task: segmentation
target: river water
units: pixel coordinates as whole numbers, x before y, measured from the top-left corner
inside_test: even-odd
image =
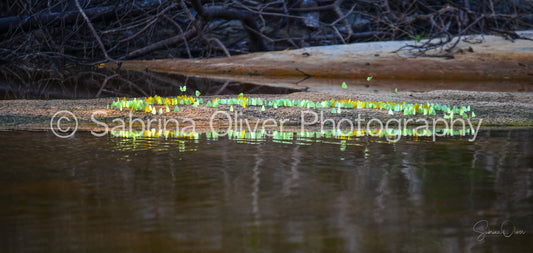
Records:
[[[0,252],[315,252],[484,252],[488,251],[533,252],[533,129],[483,129],[473,143],[462,137],[439,138],[435,143],[429,138],[402,138],[398,143],[389,143],[382,138],[361,136],[357,138],[343,139],[327,136],[300,137],[290,134],[282,138],[242,139],[201,134],[180,138],[126,138],[110,136],[96,137],[80,131],[71,138],[61,139],[48,132],[0,132]]]

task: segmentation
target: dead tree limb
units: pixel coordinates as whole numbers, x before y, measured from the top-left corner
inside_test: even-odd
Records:
[[[10,30],[19,29],[27,31],[38,28],[43,24],[47,24],[55,22],[61,20],[66,23],[74,23],[79,14],[79,11],[68,11],[66,12],[57,12],[45,13],[28,16],[16,16],[0,18],[0,33],[4,34],[9,32]],[[93,19],[100,18],[112,14],[114,10],[119,9],[124,6],[122,5],[117,6],[112,6],[98,7],[92,8],[85,10],[86,15],[91,17]]]
[[[154,43],[142,48],[133,51],[124,57],[125,59],[129,59],[141,56],[159,49],[170,46],[189,39],[196,34],[196,30],[192,28],[192,30],[186,32],[158,42]]]
[[[198,14],[207,22],[217,18],[229,20],[233,20],[237,19],[240,20],[248,36],[249,46],[250,51],[254,52],[263,51],[268,51],[268,48],[265,43],[262,37],[258,35],[259,31],[259,27],[253,15],[247,12],[232,9],[228,9],[220,7],[210,7],[204,8],[200,0],[191,0],[191,4]]]
[[[75,3],[77,8],[85,20],[88,26],[92,32],[100,47],[104,55],[106,60],[112,61],[116,63],[118,63],[117,61],[113,59],[109,56],[105,47],[100,37],[97,33],[92,23],[86,14],[83,10],[79,2],[79,0],[75,0]]]

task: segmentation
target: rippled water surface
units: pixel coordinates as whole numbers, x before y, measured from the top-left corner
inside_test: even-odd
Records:
[[[223,137],[213,141],[202,134],[196,139],[94,137],[88,133],[77,133],[73,138],[61,139],[48,132],[0,132],[0,252],[301,252],[483,252],[488,251],[533,252],[533,129],[485,130],[480,133],[474,143],[461,138],[424,139],[404,138],[394,145],[379,138],[364,137],[347,140],[328,138],[283,140],[240,141]]]

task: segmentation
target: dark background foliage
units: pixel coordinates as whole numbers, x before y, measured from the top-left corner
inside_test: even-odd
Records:
[[[533,23],[533,1],[515,0],[444,1],[430,0],[377,1],[365,0],[350,0],[238,1],[175,1],[155,0],[133,1],[85,0],[18,0],[0,2],[0,58],[3,63],[14,62],[29,64],[47,63],[58,67],[68,63],[91,64],[103,61],[137,58],[147,59],[180,57],[184,58],[207,57],[242,54],[252,51],[280,50],[314,46],[359,42],[446,37],[476,33],[486,34],[497,33],[513,37],[513,30],[530,29]]]

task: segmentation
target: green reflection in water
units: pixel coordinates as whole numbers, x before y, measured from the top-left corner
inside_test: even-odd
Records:
[[[199,144],[202,137],[209,141],[217,141],[221,138],[226,138],[237,143],[258,144],[269,142],[300,145],[310,145],[314,143],[322,143],[340,145],[340,150],[344,151],[348,145],[363,146],[365,142],[362,138],[366,140],[370,137],[372,142],[381,143],[395,143],[403,138],[407,138],[411,141],[432,141],[433,137],[444,138],[449,138],[456,137],[461,138],[473,135],[470,129],[463,129],[459,130],[451,129],[438,129],[434,130],[412,128],[414,129],[393,129],[381,130],[377,129],[371,130],[346,131],[338,130],[321,131],[289,132],[262,130],[256,132],[238,131],[230,130],[227,132],[208,132],[204,133],[194,132],[165,131],[152,129],[151,131],[110,131],[111,138],[118,138],[130,140],[143,139],[150,139],[157,138],[167,140],[177,139],[178,148],[179,152],[192,151],[196,151],[198,148],[187,148],[186,144]],[[153,144],[157,144],[157,141],[139,144],[146,148]],[[134,145],[130,147],[137,150],[138,146]]]

